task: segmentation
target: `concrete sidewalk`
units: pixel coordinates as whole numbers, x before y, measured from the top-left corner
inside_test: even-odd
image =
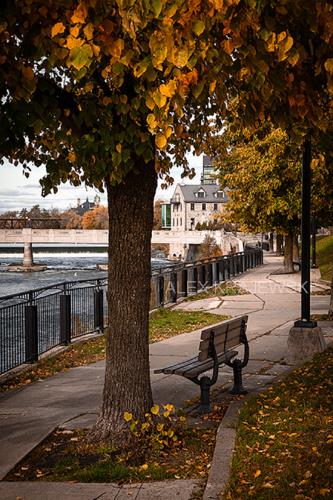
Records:
[[[95,421],[101,401],[104,373],[104,361],[76,368],[23,388],[0,396],[0,478],[4,477],[15,465],[22,458],[57,426],[69,428],[89,426]],[[281,267],[281,258],[267,256],[264,266],[249,271],[234,281],[251,293],[244,295],[226,297],[222,302],[216,298],[182,303],[175,307],[186,310],[203,309],[218,315],[227,314],[234,316],[249,314],[247,335],[250,342],[250,361],[244,372],[244,384],[249,391],[269,385],[276,376],[292,368],[284,362],[288,333],[294,321],[300,315],[300,295],[297,289],[298,275],[288,275],[288,287],[270,275]],[[120,499],[128,496],[142,500],[150,498],[163,499],[172,496],[183,500],[190,498],[197,485],[195,481],[173,481],[168,483],[168,489],[156,483],[136,485],[136,489],[119,488],[115,485],[90,485],[84,491],[78,487],[66,490],[66,484],[55,486],[56,483],[0,483],[0,499],[14,499],[19,496],[25,499],[47,499],[70,498],[91,499],[99,497]],[[185,334],[151,345],[150,351],[152,387],[155,403],[172,403],[177,407],[182,407],[186,401],[198,396],[198,386],[181,377],[161,374],[155,375],[152,370],[181,360],[197,352],[200,335],[199,331]],[[318,295],[311,298],[312,313],[327,313],[330,296]],[[232,384],[232,370],[222,364],[218,383],[226,388]],[[321,325],[327,342],[333,341],[333,322],[326,322]],[[294,287],[290,286],[290,280],[294,280]]]

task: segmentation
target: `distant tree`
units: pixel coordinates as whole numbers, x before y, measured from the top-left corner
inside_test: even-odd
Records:
[[[217,243],[215,238],[213,236],[207,235],[206,235],[203,242],[202,243],[199,248],[198,257],[200,259],[204,259],[217,257],[222,255],[223,254],[221,248]]]
[[[51,214],[48,210],[41,207],[40,206],[39,204],[35,205],[31,208],[31,209],[27,211],[27,217],[31,219],[46,219],[51,218]]]
[[[216,158],[216,165],[220,172],[220,179],[221,187],[230,187],[229,198],[225,220],[234,223],[238,223],[242,230],[253,232],[275,232],[285,236],[285,247],[284,260],[285,272],[293,272],[293,254],[297,255],[297,249],[293,252],[295,236],[300,230],[301,202],[301,157],[299,148],[283,130],[267,126],[250,136],[245,129],[236,134],[227,129],[218,139],[223,146]],[[317,215],[318,219],[323,221],[332,214],[333,206],[332,200],[333,192],[333,186],[331,182],[327,182],[323,174],[331,168],[323,155],[314,152],[314,159],[312,163],[313,179],[313,213]]]
[[[81,224],[83,229],[108,229],[109,224],[108,215],[108,209],[104,206],[100,205],[94,209],[87,212],[82,216],[82,220]]]
[[[14,210],[8,210],[0,214],[0,218],[16,218],[18,216],[18,212]]]
[[[81,221],[82,223],[82,218],[78,213],[73,210],[67,210],[61,213],[60,214],[60,224],[62,228],[67,229],[80,229],[82,228]]]
[[[165,202],[164,201],[160,199],[159,199],[154,202],[154,216],[153,229],[156,230],[160,230],[162,227],[162,213],[161,204]]]

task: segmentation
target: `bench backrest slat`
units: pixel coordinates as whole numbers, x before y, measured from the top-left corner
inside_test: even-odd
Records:
[[[248,318],[248,316],[243,316],[230,320],[226,321],[218,325],[202,330],[198,357],[199,361],[205,361],[209,356],[209,340],[212,329],[214,332],[214,343],[217,354],[219,354],[240,344],[241,327],[243,320],[245,323],[245,329]]]

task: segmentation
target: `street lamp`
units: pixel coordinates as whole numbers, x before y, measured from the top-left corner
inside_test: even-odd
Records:
[[[302,241],[301,280],[301,320],[295,322],[294,326],[300,328],[314,328],[318,325],[316,321],[310,321],[310,245],[311,223],[310,217],[311,195],[311,143],[309,139],[305,139],[304,146],[302,164],[302,209],[301,232]]]

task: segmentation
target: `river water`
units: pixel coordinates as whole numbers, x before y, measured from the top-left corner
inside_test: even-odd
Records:
[[[83,279],[102,278],[106,276],[107,272],[97,270],[97,264],[107,264],[107,250],[91,251],[68,251],[60,250],[55,252],[39,251],[34,250],[34,264],[47,265],[47,270],[41,272],[23,273],[6,271],[9,264],[22,265],[23,251],[19,253],[13,253],[7,249],[0,249],[0,297],[46,286],[65,281],[71,281]],[[168,266],[170,262],[164,259],[156,259],[152,258],[152,269]]]

